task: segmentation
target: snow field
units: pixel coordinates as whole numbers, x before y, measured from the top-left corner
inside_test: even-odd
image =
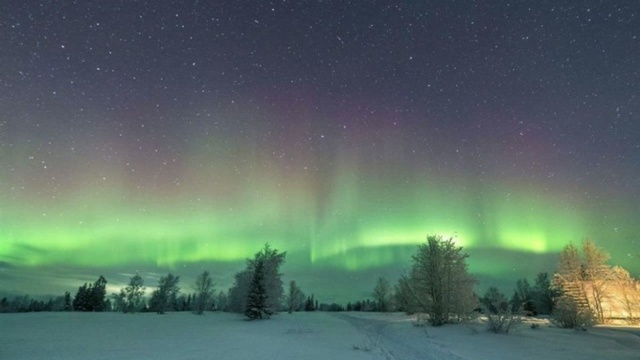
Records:
[[[593,359],[640,360],[640,328],[622,327],[617,328],[598,327],[583,331],[560,329],[552,326],[548,320],[531,319],[509,335],[488,333],[482,325],[449,325],[437,328],[414,326],[414,318],[403,314],[357,313],[309,313],[281,314],[264,321],[245,321],[241,316],[225,313],[207,313],[201,317],[189,313],[145,314],[95,313],[73,313],[58,313],[0,314],[0,360],[25,359],[194,359],[324,359],[443,360],[550,359],[589,360]],[[532,329],[530,323],[535,321],[540,327]]]
[[[321,313],[280,314],[265,321],[246,321],[239,315],[223,313],[207,313],[201,317],[188,313],[169,313],[165,314],[75,313],[60,313],[0,314],[0,360],[23,359],[97,359],[194,359],[373,359],[374,354],[354,350],[352,345],[362,337],[357,330],[336,317]]]

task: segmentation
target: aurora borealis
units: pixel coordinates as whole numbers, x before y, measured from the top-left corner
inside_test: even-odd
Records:
[[[640,193],[640,46],[639,5],[634,3],[573,2],[395,2],[375,1],[261,2],[131,1],[65,3],[8,1],[0,12],[2,31],[0,121],[0,293],[62,293],[103,273],[114,287],[138,270],[151,275],[171,271],[188,278],[204,268],[211,270],[220,289],[226,288],[244,261],[266,242],[288,253],[285,276],[297,279],[303,290],[341,301],[367,296],[378,276],[396,277],[408,266],[413,249],[430,234],[454,236],[470,255],[471,271],[484,282],[510,283],[541,271],[553,271],[557,253],[567,242],[591,238],[612,254],[612,261],[639,275]]]

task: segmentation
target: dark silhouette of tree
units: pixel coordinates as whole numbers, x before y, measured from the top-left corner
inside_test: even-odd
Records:
[[[150,301],[150,307],[152,311],[155,311],[159,314],[163,314],[175,304],[179,290],[179,276],[175,276],[170,273],[168,275],[160,278],[158,282],[158,288],[153,291]]]
[[[316,301],[314,301],[314,295],[312,294],[313,295],[309,296],[305,302],[304,309],[306,311],[314,311],[317,309],[316,304],[315,306]]]
[[[223,311],[227,311],[228,299],[228,295],[222,290],[218,292],[217,298],[215,302],[216,310]]]
[[[144,280],[137,272],[130,280],[128,285],[123,289],[124,301],[125,301],[124,308],[120,311],[131,313],[139,312],[144,306],[144,292],[145,294]]]
[[[533,315],[537,314],[537,310],[535,307],[533,290],[530,284],[526,278],[522,278],[517,280],[515,292],[511,300],[512,310],[515,312],[523,311],[529,315]]]
[[[533,298],[536,310],[538,314],[543,314],[548,315],[552,314],[555,300],[560,294],[558,290],[552,285],[552,280],[548,273],[544,272],[539,272],[536,276],[533,288]]]
[[[91,285],[86,283],[79,287],[73,301],[73,311],[90,311],[90,301]]]
[[[106,288],[107,280],[103,276],[99,276],[98,280],[94,283],[91,289],[90,296],[90,304],[91,309],[88,311],[95,311],[100,312],[106,310],[105,296],[106,298]]]
[[[105,301],[107,280],[102,276],[100,276],[97,281],[92,284],[85,283],[84,285],[80,286],[72,303],[74,311],[83,311],[87,312],[92,311],[103,311],[105,308]]]
[[[69,291],[67,291],[64,293],[64,297],[62,311],[71,311],[73,310],[71,298],[71,295]]]
[[[194,301],[195,303],[194,308],[194,312],[199,315],[203,314],[204,310],[209,307],[210,308],[213,301],[214,287],[213,281],[209,271],[205,271],[200,274],[196,280],[195,287]]]

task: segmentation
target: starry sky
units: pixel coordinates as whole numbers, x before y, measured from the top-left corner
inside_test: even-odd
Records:
[[[220,290],[231,286],[232,276],[265,242],[288,253],[283,273],[322,301],[343,301],[369,296],[378,275],[394,279],[409,267],[411,255],[428,234],[452,235],[470,256],[470,269],[485,285],[512,285],[516,279],[554,270],[559,250],[567,243],[592,239],[611,253],[612,261],[640,275],[640,5],[635,1],[133,1],[8,1],[0,7],[0,293],[59,294],[105,274],[114,290],[138,270],[151,286],[159,275],[172,271],[184,277],[183,288],[203,269],[211,270]]]

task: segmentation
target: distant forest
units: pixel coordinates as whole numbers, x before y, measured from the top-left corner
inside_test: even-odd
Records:
[[[561,252],[555,274],[539,273],[531,283],[527,278],[518,279],[510,297],[491,285],[482,296],[474,291],[478,281],[468,271],[467,261],[470,257],[452,240],[437,236],[428,236],[426,242],[419,245],[411,259],[410,271],[399,278],[393,286],[385,277],[380,277],[372,287],[371,297],[352,301],[345,304],[319,302],[314,294],[306,295],[294,280],[284,285],[280,269],[286,259],[286,253],[272,248],[267,244],[251,258],[247,259],[245,268],[234,275],[233,286],[226,291],[216,290],[210,273],[205,271],[199,275],[194,283],[187,286],[191,291],[182,291],[180,276],[170,273],[162,277],[148,294],[142,277],[136,273],[118,293],[106,294],[107,279],[100,275],[95,282],[82,284],[73,295],[68,291],[60,296],[46,300],[39,300],[26,295],[9,299],[5,297],[0,300],[0,313],[55,311],[103,312],[108,311],[127,313],[152,312],[159,313],[185,311],[200,315],[209,311],[222,311],[242,314],[248,320],[268,319],[276,313],[306,311],[353,311],[384,312],[399,311],[417,315],[417,322],[434,326],[465,321],[481,315],[487,316],[490,330],[497,332],[507,332],[525,316],[548,315],[560,327],[573,328],[618,321],[634,324],[640,324],[640,282],[621,267],[608,265],[609,255],[592,241],[585,241],[579,246],[572,244],[566,245]]]

